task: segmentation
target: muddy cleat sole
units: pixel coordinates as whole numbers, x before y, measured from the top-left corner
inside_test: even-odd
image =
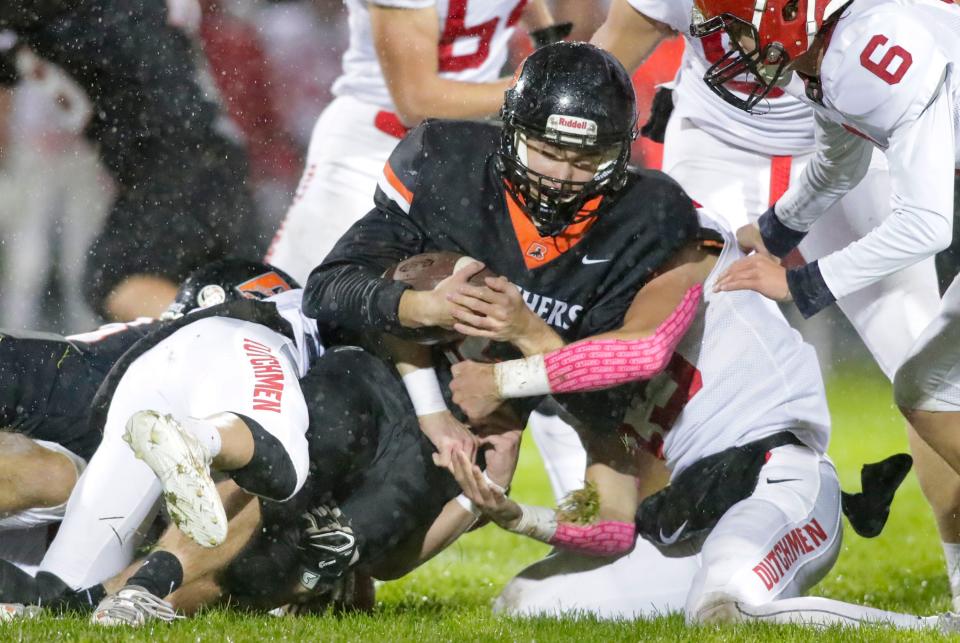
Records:
[[[183,616],[178,616],[170,604],[141,587],[129,585],[120,590],[115,594],[105,597],[99,604],[91,616],[90,622],[95,625],[110,627],[122,626],[133,627],[139,627],[150,621],[170,622]]]
[[[227,520],[223,505],[209,471],[210,458],[205,448],[170,415],[162,415],[154,411],[145,410],[133,414],[127,423],[124,438],[139,459],[143,460],[155,473],[161,483],[168,513],[179,529],[201,546],[212,547],[222,544],[227,536]]]

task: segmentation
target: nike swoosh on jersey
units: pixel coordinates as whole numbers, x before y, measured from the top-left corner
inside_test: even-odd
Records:
[[[665,536],[661,527],[660,533],[660,537],[661,543],[668,546],[673,544],[677,542],[680,536],[687,525],[688,521],[684,521],[680,526],[673,534],[669,536]]]
[[[797,478],[777,479],[773,479],[767,478],[766,481],[769,484],[774,484],[793,481],[797,481],[802,480]]]
[[[610,261],[610,259],[592,259],[586,256],[582,257],[582,263],[585,265],[589,265],[601,263],[605,263]]]

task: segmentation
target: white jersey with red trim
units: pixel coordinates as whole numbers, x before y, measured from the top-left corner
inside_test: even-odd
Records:
[[[717,33],[702,39],[689,36],[693,0],[627,0],[635,9],[649,18],[662,23],[684,35],[685,49],[674,91],[675,110],[672,118],[685,118],[725,143],[772,156],[786,156],[812,152],[814,145],[812,111],[798,99],[780,90],[775,90],[763,104],[769,112],[758,115],[749,114],[726,102],[712,91],[703,80],[706,70],[729,50],[728,36]],[[736,89],[735,84],[727,84],[732,89]]]
[[[721,232],[726,243],[716,264],[704,284],[704,296],[691,327],[678,346],[666,371],[648,382],[641,402],[636,404],[625,419],[626,438],[664,458],[674,475],[703,457],[789,429],[809,447],[823,454],[829,442],[830,420],[822,378],[814,349],[791,327],[774,303],[753,291],[713,292],[713,283],[726,267],[743,256],[733,235],[700,211],[701,225]]]
[[[791,229],[804,231],[841,196],[861,180],[874,147],[881,149],[888,160],[891,186],[891,215],[857,242],[818,260],[823,280],[837,299],[934,254],[950,244],[953,218],[954,167],[960,167],[960,78],[957,67],[960,62],[960,6],[940,0],[856,0],[844,12],[831,35],[820,69],[822,104],[810,102],[816,113],[818,149],[801,177],[776,205],[777,217]]]
[[[351,96],[389,111],[395,110],[378,61],[372,35],[368,4],[401,9],[417,9],[436,8],[439,21],[439,73],[442,78],[468,82],[490,82],[497,79],[507,59],[509,43],[527,0],[344,0],[349,12],[350,44],[343,58],[343,73],[333,84],[333,93],[337,96]]]

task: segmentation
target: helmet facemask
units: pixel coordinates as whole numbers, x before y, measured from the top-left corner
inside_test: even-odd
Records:
[[[705,72],[704,79],[709,88],[727,102],[742,110],[755,114],[766,113],[766,108],[757,108],[761,101],[775,88],[784,86],[790,78],[786,68],[791,59],[780,42],[770,43],[761,49],[759,33],[754,25],[731,14],[723,13],[705,21],[695,6],[690,31],[692,37],[701,38],[720,32],[728,34],[731,49]],[[745,75],[755,87],[745,98],[727,87],[727,83],[736,80],[742,80]]]
[[[598,141],[596,134],[583,134],[561,133],[548,128],[544,131],[538,131],[507,121],[504,125],[498,160],[506,182],[506,189],[544,237],[559,235],[569,226],[597,216],[596,209],[585,210],[583,206],[598,196],[610,194],[622,188],[626,181],[626,169],[630,154],[630,146],[633,136],[605,142]],[[541,173],[530,167],[528,159],[528,139],[535,139],[562,149],[598,154],[599,161],[590,180],[580,181],[557,178]]]

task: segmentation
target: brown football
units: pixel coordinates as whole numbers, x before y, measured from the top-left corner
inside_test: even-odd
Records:
[[[439,283],[460,269],[468,265],[475,260],[469,256],[447,251],[424,253],[410,257],[400,262],[386,272],[385,277],[410,284],[415,290],[431,290]],[[484,278],[496,276],[489,269],[485,268],[470,279],[470,283],[476,285],[484,285]]]
[[[407,258],[386,271],[384,277],[407,283],[416,290],[432,290],[435,286],[458,270],[476,260],[468,256],[446,251],[424,253]],[[457,341],[464,338],[459,334],[450,330],[435,327],[420,329],[417,341],[426,344],[437,344]],[[495,277],[495,273],[485,268],[468,280],[471,284],[482,286],[486,277]]]

